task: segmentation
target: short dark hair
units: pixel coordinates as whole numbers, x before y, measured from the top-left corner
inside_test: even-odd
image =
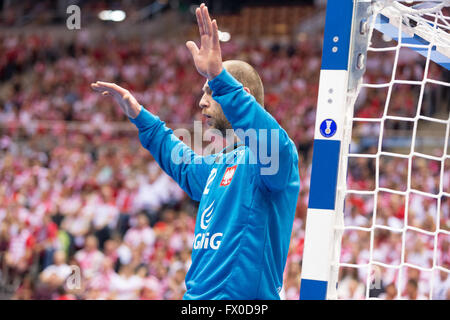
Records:
[[[238,60],[228,60],[223,63],[224,68],[238,81],[245,87],[247,87],[260,105],[264,107],[264,90],[262,81],[259,75],[255,69],[251,65],[244,61]]]
[[[418,288],[418,284],[416,280],[414,279],[409,279],[408,282],[408,284],[412,286],[416,289]]]

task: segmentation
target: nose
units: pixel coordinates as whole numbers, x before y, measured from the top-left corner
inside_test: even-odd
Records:
[[[200,100],[199,105],[199,107],[202,109],[206,108],[210,105],[209,104],[204,94]]]

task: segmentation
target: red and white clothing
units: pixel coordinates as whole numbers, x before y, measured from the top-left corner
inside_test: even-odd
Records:
[[[35,243],[34,238],[31,233],[28,229],[24,229],[16,234],[12,235],[9,246],[10,257],[14,263],[17,263],[24,258],[26,253],[27,249],[31,249]]]
[[[89,252],[84,249],[76,253],[75,258],[79,265],[82,271],[85,278],[89,279],[96,275],[100,269],[104,256],[104,254],[98,250],[96,250]]]
[[[94,211],[93,220],[92,219],[93,226],[97,229],[101,229],[107,226],[111,228],[115,228],[119,215],[119,211],[117,207],[111,204],[105,203],[100,203]]]
[[[149,276],[143,280],[143,287],[144,287],[150,290],[154,293],[154,297],[152,297],[156,300],[160,300],[163,299],[164,295],[164,292],[160,283],[156,277],[152,276]]]
[[[440,275],[440,271],[435,271],[436,274],[435,277],[433,285],[433,300],[447,300],[448,294],[450,291],[450,276],[447,272],[446,276],[442,276]]]
[[[109,270],[105,271],[101,271],[98,275],[94,277],[89,281],[88,285],[90,289],[94,289],[100,291],[100,295],[102,298],[106,298],[110,292],[111,282],[114,277],[118,276],[117,273],[112,270]]]
[[[43,278],[47,278],[53,275],[57,276],[59,279],[64,280],[72,273],[72,269],[69,265],[65,264],[57,265],[54,264],[49,266],[42,271]]]
[[[143,261],[148,261],[153,252],[154,248],[153,246],[155,242],[155,236],[154,231],[148,226],[141,229],[136,227],[128,230],[125,235],[124,239],[125,243],[133,249],[138,248],[143,243],[145,247],[143,253],[143,258],[142,256]]]
[[[142,279],[138,276],[134,275],[127,277],[120,275],[115,274],[111,278],[110,286],[110,290],[115,294],[115,299],[122,300],[134,300],[139,299],[139,294],[142,287]]]

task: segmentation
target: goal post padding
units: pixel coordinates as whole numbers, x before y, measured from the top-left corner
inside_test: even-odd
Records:
[[[382,9],[374,10],[374,2],[367,0],[328,0],[325,25],[315,128],[309,199],[307,214],[301,280],[300,299],[336,299],[339,265],[361,267],[360,265],[340,264],[340,252],[341,240],[344,229],[344,204],[346,193],[375,194],[380,190],[378,183],[375,191],[361,191],[347,190],[346,183],[348,157],[376,158],[379,165],[379,156],[388,153],[381,151],[381,138],[379,138],[378,151],[375,156],[353,154],[349,153],[353,121],[370,121],[383,123],[384,119],[393,118],[408,121],[412,119],[386,116],[386,110],[389,100],[388,96],[383,117],[378,119],[354,118],[353,110],[360,87],[380,87],[385,85],[362,84],[361,80],[365,70],[367,51],[373,27],[399,43],[395,49],[398,53],[400,46],[409,47],[427,58],[426,71],[429,61],[433,61],[448,70],[450,62],[448,30],[443,33],[422,18],[432,11],[427,7],[414,17],[413,10],[390,0],[396,7],[394,11],[389,11],[389,5]],[[422,87],[428,82],[450,87],[448,83],[427,78],[425,73],[423,81],[405,81],[395,80],[395,65],[392,78],[387,84],[390,92],[394,83],[419,83]],[[420,115],[420,97],[417,114],[414,119],[414,137],[419,119],[432,120],[446,125],[445,149],[447,151],[450,120],[435,120]],[[416,228],[405,225],[401,231],[403,235],[402,256],[400,265],[387,267],[399,269],[403,266],[421,268],[404,262],[405,232]],[[371,250],[373,250],[373,233],[376,226],[374,218],[371,228],[346,227],[352,229],[371,232]],[[435,236],[434,250],[436,251],[438,232],[449,235],[448,231],[439,229],[439,221],[435,232],[427,232]],[[436,252],[433,252],[434,257],[432,270],[437,269],[449,272],[446,268],[436,265]],[[409,159],[414,155],[434,158],[415,152],[413,140]],[[441,169],[440,195],[448,195],[442,191],[442,177],[444,165],[442,161]],[[413,20],[412,28],[402,28],[403,24]],[[408,184],[407,193],[413,192],[420,193]],[[366,282],[366,298],[368,297],[370,276]],[[442,7],[450,1],[445,0],[436,3]],[[441,161],[450,158],[444,151]],[[378,263],[373,261],[371,251],[371,258],[368,265]],[[444,20],[445,28],[449,26],[448,21]],[[407,170],[409,175],[411,168],[411,162]],[[388,1],[377,1],[386,5]],[[377,49],[370,49],[374,51],[384,51]],[[395,228],[382,227],[388,230]],[[406,207],[405,221],[408,211]]]
[[[300,295],[300,300],[322,300],[327,298],[328,287],[336,286],[336,283],[330,283],[332,246],[334,246],[334,227],[336,223],[336,198],[339,170],[339,163],[343,146],[344,130],[344,120],[349,73],[349,55],[354,5],[353,0],[328,0],[327,4],[319,87],[315,127],[309,199],[307,213],[305,236],[305,243],[303,255]]]

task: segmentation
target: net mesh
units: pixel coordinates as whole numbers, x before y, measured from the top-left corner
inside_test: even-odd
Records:
[[[413,2],[379,1],[373,6],[375,12],[369,29],[370,40],[366,61],[366,73],[355,91],[349,92],[348,97],[349,109],[346,124],[350,149],[344,158],[344,165],[347,169],[347,182],[338,187],[338,198],[342,199],[337,211],[345,214],[337,217],[335,255],[332,267],[340,285],[331,298],[350,299],[450,299],[450,152],[449,141],[450,119],[449,114],[450,86],[448,70],[430,59],[434,49],[445,56],[450,50],[449,1],[417,1]],[[375,30],[376,16],[381,13],[391,17],[390,23],[398,28],[397,42]],[[404,40],[405,36],[415,35],[430,43],[415,44]]]

